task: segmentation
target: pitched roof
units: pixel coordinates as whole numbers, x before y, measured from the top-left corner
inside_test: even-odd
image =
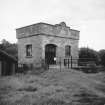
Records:
[[[17,59],[13,56],[4,51],[0,49],[0,55],[3,56],[4,56],[10,59],[15,62],[17,62]]]

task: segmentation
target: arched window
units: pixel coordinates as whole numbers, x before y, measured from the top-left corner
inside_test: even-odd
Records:
[[[70,57],[71,55],[71,46],[70,45],[66,45],[65,48],[65,57]]]

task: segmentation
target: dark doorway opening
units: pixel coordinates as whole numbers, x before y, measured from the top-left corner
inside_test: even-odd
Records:
[[[52,65],[57,63],[56,62],[54,59],[56,56],[56,48],[57,46],[53,44],[47,44],[45,47],[45,60],[48,65]]]

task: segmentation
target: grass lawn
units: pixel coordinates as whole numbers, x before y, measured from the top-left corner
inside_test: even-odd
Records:
[[[105,73],[90,74],[86,74],[78,71],[72,70],[64,70],[60,71],[55,69],[52,69],[48,71],[39,75],[26,74],[26,75],[21,74],[21,75],[8,76],[4,77],[0,77],[0,105],[105,105],[105,79]]]

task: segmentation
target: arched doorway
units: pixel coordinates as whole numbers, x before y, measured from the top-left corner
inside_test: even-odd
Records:
[[[53,44],[47,44],[45,47],[45,60],[47,64],[51,65],[56,64],[56,61],[54,59],[56,56],[56,48],[57,46]]]

